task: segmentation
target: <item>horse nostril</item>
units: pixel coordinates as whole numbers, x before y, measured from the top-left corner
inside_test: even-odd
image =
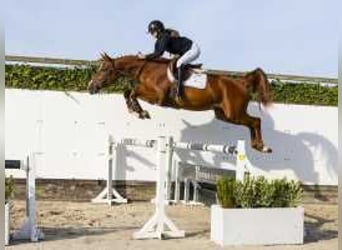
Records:
[[[89,93],[91,94],[95,94],[99,92],[100,90],[101,89],[97,86],[93,86],[89,88]]]
[[[88,92],[91,94],[93,94],[93,88],[92,87],[88,87]]]
[[[96,91],[95,87],[92,86],[88,88],[88,92],[91,94],[95,94],[96,92]]]
[[[90,94],[94,94],[98,92],[99,89],[98,86],[95,85],[93,80],[90,80],[89,84],[88,85],[88,91]]]

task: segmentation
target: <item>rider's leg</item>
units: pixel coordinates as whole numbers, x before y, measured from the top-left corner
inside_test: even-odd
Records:
[[[178,75],[177,95],[179,98],[182,94],[182,90],[183,84],[182,80],[183,74],[183,69],[185,65],[190,63],[198,58],[200,54],[200,50],[197,44],[193,43],[192,47],[183,55],[178,59],[176,64]]]
[[[176,93],[177,97],[181,97],[183,93],[183,74],[184,66],[183,64],[181,65],[177,68],[178,79],[177,86],[177,91]]]
[[[188,64],[197,59],[200,55],[200,49],[196,43],[193,43],[190,49],[180,57],[177,61],[176,67],[178,68],[180,65],[184,65]]]

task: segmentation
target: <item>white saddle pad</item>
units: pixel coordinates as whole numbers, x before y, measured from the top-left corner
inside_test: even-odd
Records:
[[[195,88],[200,89],[204,89],[206,88],[207,80],[207,74],[198,72],[193,72],[190,77],[190,78],[183,82],[183,85],[186,86]],[[174,82],[176,81],[172,73],[171,72],[169,66],[167,69],[167,75],[168,79],[172,82]]]
[[[190,78],[183,82],[184,86],[192,87],[200,89],[205,89],[207,81],[207,74],[203,73],[194,73],[192,74],[191,74]]]

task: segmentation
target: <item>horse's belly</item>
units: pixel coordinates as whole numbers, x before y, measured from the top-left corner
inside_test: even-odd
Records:
[[[186,100],[179,101],[180,107],[184,109],[196,111],[201,111],[208,110],[213,108],[213,104],[212,100],[208,100],[198,99],[200,100],[192,99],[184,99]]]

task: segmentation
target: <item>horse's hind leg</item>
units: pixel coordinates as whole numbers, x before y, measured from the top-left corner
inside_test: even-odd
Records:
[[[257,117],[250,116],[249,114],[245,113],[240,117],[239,121],[239,124],[249,127],[251,133],[252,143],[252,147],[259,151],[266,153],[271,153],[272,149],[265,145],[262,138],[261,127],[261,119]]]
[[[255,149],[262,152],[267,153],[273,152],[272,151],[272,149],[264,145],[262,138],[261,129],[261,122],[260,118],[251,116],[249,115],[245,112],[241,114],[238,116],[232,117],[232,115],[226,111],[220,108],[216,108],[214,109],[216,118],[223,121],[232,123],[238,125],[243,125],[248,127],[250,131],[251,141],[251,146]]]

